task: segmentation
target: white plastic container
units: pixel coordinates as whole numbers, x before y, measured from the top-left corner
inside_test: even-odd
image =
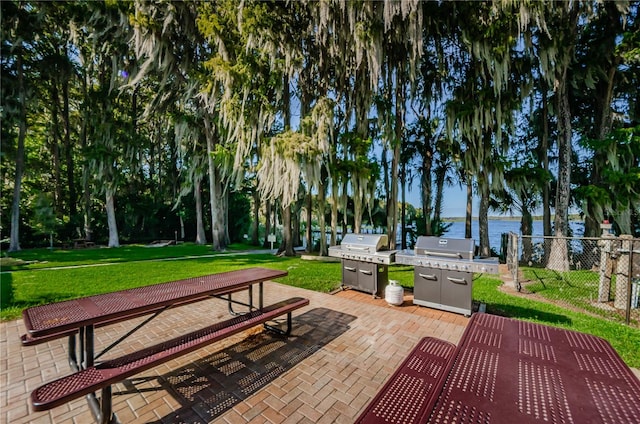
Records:
[[[385,299],[388,304],[398,306],[402,304],[404,300],[404,291],[403,287],[398,284],[398,281],[394,280],[389,280],[389,284],[385,287]]]

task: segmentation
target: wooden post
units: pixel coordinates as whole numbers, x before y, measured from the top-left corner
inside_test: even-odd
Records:
[[[629,294],[629,281],[630,277],[629,272],[630,268],[632,236],[624,234],[620,236],[622,243],[616,269],[616,286],[614,303],[615,309],[626,309],[628,306]]]

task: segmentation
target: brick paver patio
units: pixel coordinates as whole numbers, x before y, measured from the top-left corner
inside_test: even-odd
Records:
[[[351,290],[332,295],[319,293],[270,282],[265,284],[265,305],[294,295],[310,298],[310,305],[294,313],[292,337],[287,339],[264,332],[259,328],[238,335],[143,373],[114,386],[114,409],[121,423],[352,423],[369,401],[421,337],[432,336],[458,343],[468,319],[460,315],[413,306],[409,299],[400,307],[388,306],[384,300],[373,300],[369,295]],[[66,338],[33,347],[21,347],[20,336],[25,330],[20,320],[0,324],[1,337],[0,342],[0,423],[89,423],[93,419],[85,400],[81,399],[45,412],[36,413],[29,407],[30,392],[43,383],[69,373],[66,357]],[[227,316],[226,304],[218,300],[210,300],[166,312],[105,357],[112,357],[202,326]],[[131,328],[138,320],[96,329],[96,351],[110,344],[122,330]]]

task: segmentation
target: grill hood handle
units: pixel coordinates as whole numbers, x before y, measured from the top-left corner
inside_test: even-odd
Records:
[[[351,246],[347,246],[347,250],[357,250],[369,252],[370,248],[371,247],[365,247]]]
[[[463,259],[463,256],[459,253],[438,252],[429,251],[425,250],[423,255],[431,256],[450,257],[452,258]]]

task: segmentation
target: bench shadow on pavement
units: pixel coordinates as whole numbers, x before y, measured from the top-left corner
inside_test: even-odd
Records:
[[[293,318],[291,335],[287,338],[266,331],[250,336],[245,340],[158,378],[159,385],[180,403],[181,408],[153,423],[198,423],[211,421],[258,391],[314,353],[349,329],[349,324],[357,317],[324,308],[316,308]],[[137,391],[134,383],[147,380],[143,377],[125,380],[126,391]]]

